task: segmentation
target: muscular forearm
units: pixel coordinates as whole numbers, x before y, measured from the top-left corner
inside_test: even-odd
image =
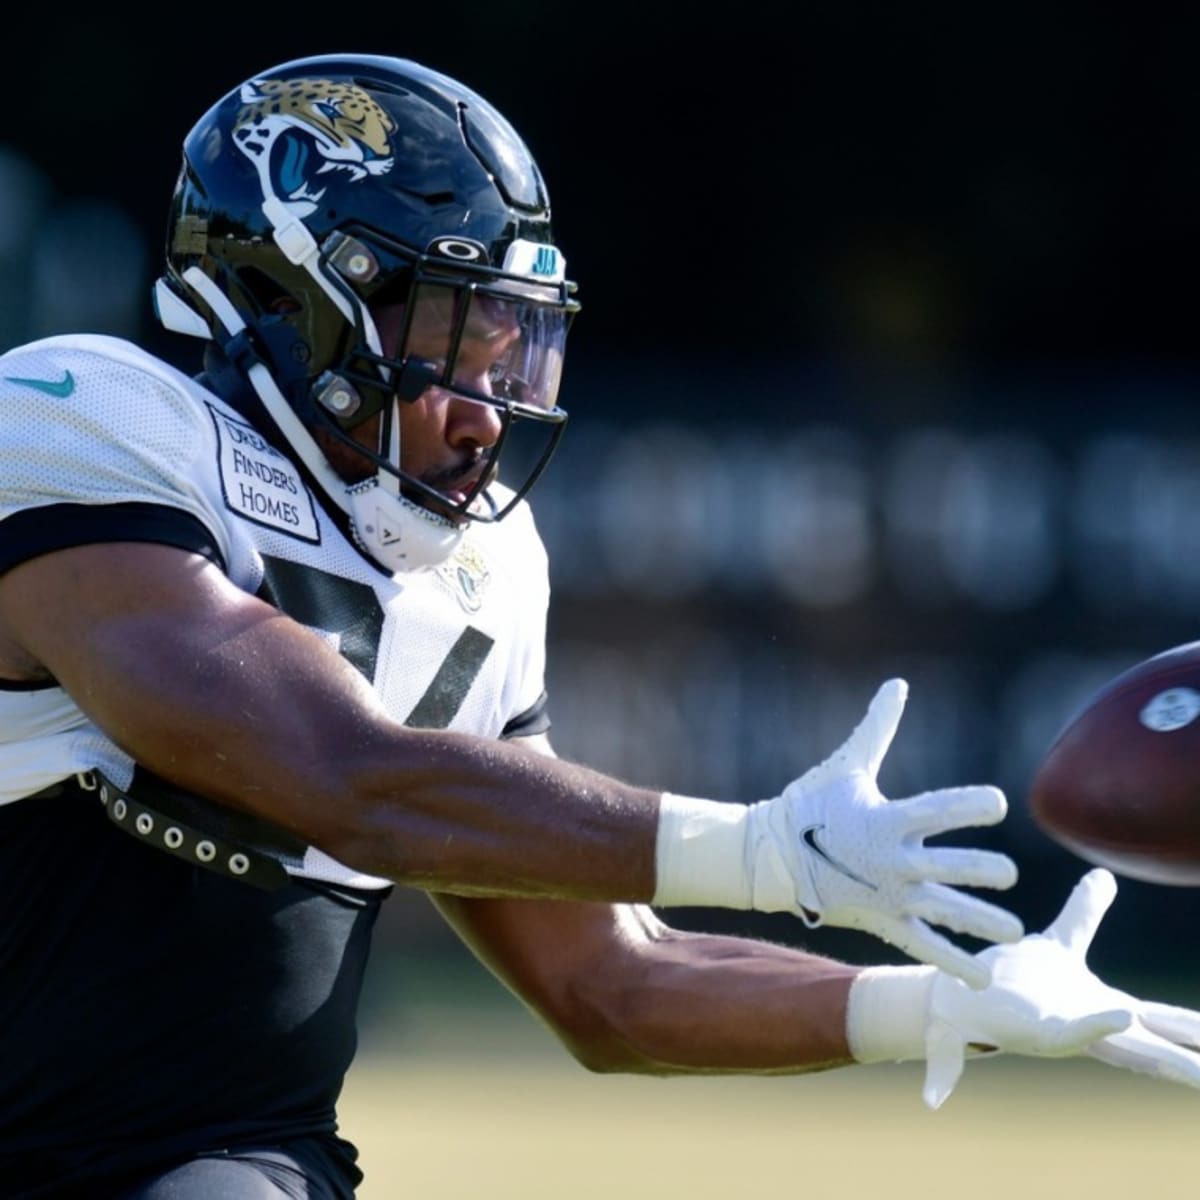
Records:
[[[445,733],[410,731],[375,754],[356,754],[346,803],[359,814],[351,825],[344,820],[345,810],[326,827],[316,811],[311,836],[329,852],[355,867],[427,889],[464,895],[554,896],[590,900],[651,899],[655,885],[655,846],[659,794],[626,785],[587,768],[535,753],[516,745]]]
[[[846,1065],[852,1061],[845,1037],[846,997],[859,969],[785,947],[736,938],[662,930],[642,952],[643,962],[637,971],[596,971],[581,982],[582,1000],[605,1015],[604,1034],[573,1045],[578,1056],[592,1069],[656,1074],[707,1073],[800,1073]]]
[[[685,932],[669,928],[647,907],[436,897],[435,902],[459,935],[502,981],[547,1023],[583,1064],[596,1071],[660,1074],[693,1073],[800,1073],[850,1062],[845,1033],[847,994],[860,969],[787,947],[742,938]]]

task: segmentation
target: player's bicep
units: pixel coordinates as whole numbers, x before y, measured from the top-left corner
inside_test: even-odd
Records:
[[[82,545],[35,557],[0,575],[0,645],[34,663],[65,688],[85,714],[132,757],[180,786],[245,806],[260,801],[267,806],[328,769],[331,737],[346,736],[355,717],[373,710],[374,700],[365,681],[315,634],[234,586],[210,560],[175,547],[141,542]]]

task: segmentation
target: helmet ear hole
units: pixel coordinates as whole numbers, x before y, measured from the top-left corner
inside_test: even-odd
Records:
[[[291,291],[282,286],[267,273],[254,266],[245,266],[237,272],[238,282],[258,311],[263,314],[280,315],[287,315],[302,312],[303,305]]]

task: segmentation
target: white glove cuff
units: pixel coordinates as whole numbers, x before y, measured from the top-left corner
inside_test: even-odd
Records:
[[[859,1063],[890,1062],[924,1059],[926,1055],[926,1037],[932,988],[938,972],[936,968],[921,966],[877,966],[864,969],[852,984],[848,997],[846,1023],[847,1040],[854,1059]]]
[[[656,845],[656,889],[652,904],[659,906],[713,906],[748,910],[752,904],[752,887],[748,877],[745,850],[748,807],[734,803],[722,803],[664,793],[661,798]]]

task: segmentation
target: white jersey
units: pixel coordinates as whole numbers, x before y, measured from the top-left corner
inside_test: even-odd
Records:
[[[411,725],[499,737],[538,707],[544,693],[545,622],[549,593],[546,554],[524,503],[499,524],[471,526],[450,561],[428,572],[389,576],[354,546],[306,486],[297,467],[235,410],[199,383],[130,343],[110,337],[78,335],[44,339],[0,357],[0,571],[38,553],[88,541],[157,540],[205,548],[234,584],[314,629],[366,676],[389,714]],[[77,773],[99,769],[120,788],[128,785],[136,765],[57,687],[0,686],[0,805],[18,800]],[[292,874],[364,887],[387,886],[310,849],[287,867]]]

